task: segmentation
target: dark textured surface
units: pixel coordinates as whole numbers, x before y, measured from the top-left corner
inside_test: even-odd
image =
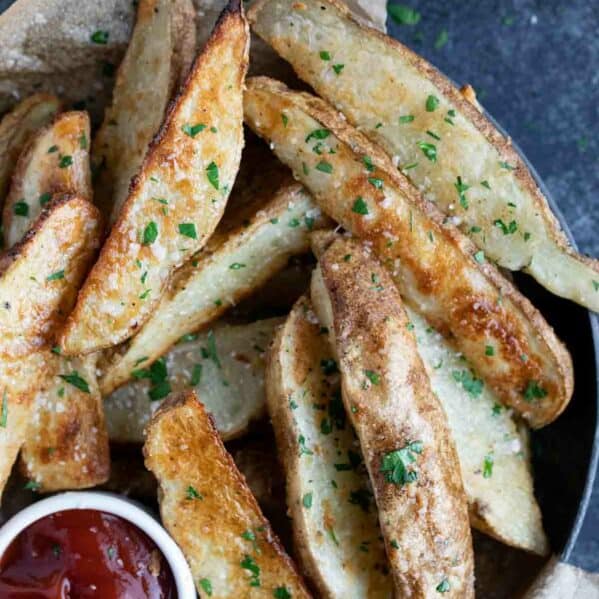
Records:
[[[481,103],[511,135],[540,174],[563,213],[581,249],[599,257],[599,236],[594,231],[599,225],[599,168],[597,135],[599,131],[599,2],[595,0],[524,0],[520,1],[466,0],[443,2],[439,0],[402,1],[422,14],[420,22],[412,26],[390,24],[391,33],[428,59],[458,83],[470,82],[477,90]],[[574,563],[599,572],[599,480],[596,485],[593,500],[595,507],[589,510],[574,557]],[[447,43],[435,49],[435,42],[444,30],[447,34]],[[10,0],[0,0],[0,12],[10,4]]]
[[[482,104],[510,134],[536,168],[564,215],[581,250],[599,257],[599,236],[596,231],[599,226],[599,161],[598,157],[599,109],[599,2],[584,0],[557,1],[541,0],[504,1],[478,0],[443,2],[436,0],[403,1],[422,15],[417,25],[398,25],[389,21],[390,33],[424,56],[454,81],[473,84]],[[599,479],[595,485],[592,501],[572,561],[585,568],[599,571]],[[447,43],[440,44],[445,31]]]

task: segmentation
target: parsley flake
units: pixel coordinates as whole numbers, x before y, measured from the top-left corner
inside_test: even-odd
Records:
[[[86,393],[90,393],[89,385],[85,379],[81,377],[77,371],[73,371],[72,373],[64,375],[59,375],[59,377],[68,383],[80,390]]]
[[[439,100],[437,97],[433,95],[429,95],[427,98],[425,106],[427,112],[432,112],[436,110],[439,105]]]
[[[194,125],[188,124],[184,124],[181,128],[184,133],[191,138],[195,138],[195,136],[206,128],[206,125],[202,123],[198,123]]]
[[[423,444],[419,441],[415,441],[409,443],[403,448],[390,452],[383,456],[380,471],[385,474],[385,478],[387,482],[400,486],[414,482],[417,478],[417,471],[413,468],[409,467],[416,462],[417,456],[423,452]]]
[[[179,233],[184,236],[188,237],[192,239],[197,239],[196,227],[194,223],[180,223],[178,226]]]
[[[206,174],[209,181],[212,186],[217,190],[219,190],[219,170],[217,165],[215,162],[211,162],[206,169]]]
[[[362,215],[368,215],[369,213],[368,207],[366,203],[360,195],[355,200],[352,208],[352,212]]]

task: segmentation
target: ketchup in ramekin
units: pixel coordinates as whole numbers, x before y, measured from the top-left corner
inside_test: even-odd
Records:
[[[92,509],[73,509],[53,513],[33,523],[18,534],[0,559],[0,598],[7,599],[173,599],[177,597],[176,588],[170,568],[163,554],[152,540],[135,525],[120,517]]]

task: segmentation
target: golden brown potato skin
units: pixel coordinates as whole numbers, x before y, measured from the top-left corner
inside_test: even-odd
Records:
[[[91,177],[89,157],[90,131],[90,122],[86,112],[72,111],[59,114],[52,123],[42,129],[33,136],[20,155],[15,168],[3,212],[3,223],[6,247],[10,247],[19,241],[29,229],[41,212],[43,207],[55,194],[70,193],[91,201],[92,197]],[[27,205],[27,215],[17,214],[15,205],[24,201]]]
[[[230,455],[224,447],[211,419],[192,391],[170,396],[157,411],[147,428],[144,449],[146,466],[157,476],[159,487],[159,499],[162,521],[182,550],[191,568],[198,592],[203,596],[202,580],[210,581],[213,597],[221,599],[245,597],[271,599],[276,589],[283,587],[295,599],[309,598],[310,596],[290,559],[284,551]]]
[[[419,312],[440,332],[449,338],[505,403],[527,419],[533,427],[543,426],[554,420],[567,406],[573,391],[573,374],[570,356],[549,325],[527,299],[484,258],[484,254],[411,185],[381,150],[348,124],[345,119],[322,100],[308,94],[291,91],[282,84],[267,78],[250,78],[244,99],[246,122],[270,142],[277,156],[294,170],[296,177],[307,187],[323,210],[359,238],[366,240],[393,278],[406,302]],[[493,359],[486,355],[487,344],[496,347]],[[316,130],[327,136],[318,142],[313,137]],[[287,125],[282,124],[281,113],[286,115]],[[317,154],[314,149],[319,143],[322,148]]]
[[[61,105],[60,101],[54,95],[43,93],[31,95],[19,103],[0,120],[0,209],[2,209],[12,173],[21,152],[32,134],[40,128],[48,124],[60,109]]]
[[[321,323],[328,327],[336,350],[341,376],[343,401],[357,434],[373,487],[389,561],[399,596],[423,598],[433,597],[442,587],[449,597],[463,598],[474,597],[473,553],[466,498],[461,477],[460,466],[444,412],[432,391],[398,292],[390,276],[364,245],[354,240],[336,240],[320,258],[312,280],[312,299]],[[392,478],[384,470],[390,454],[410,447],[419,443],[412,465],[404,463],[405,470],[413,470],[414,479]]]
[[[204,50],[197,58],[179,95],[171,106],[161,129],[149,148],[138,177],[134,180],[119,217],[79,295],[77,304],[61,333],[60,342],[63,352],[68,355],[85,354],[116,345],[130,337],[147,319],[158,303],[171,274],[206,243],[221,218],[238,168],[243,145],[242,94],[248,63],[249,30],[240,2],[231,2],[224,10]]]
[[[75,301],[77,290],[82,282],[100,243],[101,223],[98,210],[85,199],[67,195],[59,197],[49,203],[24,239],[3,255],[0,261],[0,390],[0,490],[3,488],[26,434],[31,414],[32,401],[36,393],[45,387],[49,370],[47,358],[54,341],[54,335]]]
[[[528,272],[550,291],[599,312],[599,261],[579,255],[570,245],[549,205],[525,164],[513,147],[509,138],[504,137],[484,115],[469,89],[462,93],[427,61],[396,40],[358,22],[343,3],[337,0],[259,0],[248,13],[253,30],[291,64],[298,75],[346,116],[349,121],[385,150],[413,183],[448,216],[456,218],[462,231],[502,267]],[[328,51],[330,60],[321,60],[321,50]]]

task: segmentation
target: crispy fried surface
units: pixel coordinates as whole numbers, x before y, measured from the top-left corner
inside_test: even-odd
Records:
[[[31,95],[19,103],[0,120],[0,210],[3,206],[4,199],[7,192],[13,170],[20,154],[31,135],[40,128],[49,123],[60,108],[60,100],[51,94],[40,93]]]
[[[157,412],[148,426],[144,448],[147,466],[158,478],[160,509],[163,522],[184,553],[190,566],[199,594],[206,592],[201,581],[209,581],[213,597],[224,598],[232,597],[273,598],[276,589],[283,588],[294,598],[310,597],[290,559],[283,550],[230,456],[225,449],[211,420],[193,392],[171,396]]]
[[[336,0],[296,2],[289,0],[261,0],[255,4],[249,14],[253,29],[290,62],[299,76],[346,115],[348,119],[384,148],[428,199],[433,200],[446,214],[458,217],[463,231],[499,265],[515,270],[524,269],[553,292],[599,312],[599,292],[593,282],[599,280],[599,261],[580,256],[570,246],[547,202],[524,163],[507,139],[503,137],[470,100],[471,94],[462,95],[458,89],[425,60],[394,39],[357,23],[343,4]],[[332,59],[323,62],[318,53],[325,49]],[[435,153],[434,159],[426,157],[422,143]],[[337,75],[333,65],[343,65]],[[456,191],[456,184],[465,191]]]
[[[162,124],[168,103],[181,74],[188,71],[191,45],[191,57],[195,48],[195,29],[192,14],[190,18],[186,0],[141,0],[137,8],[137,17],[129,45],[117,73],[111,106],[106,109],[103,123],[94,139],[93,150],[93,165],[98,174],[96,185],[96,201],[112,224],[115,222],[128,195],[131,180],[139,171],[150,143]]]
[[[41,492],[87,488],[104,482],[108,479],[110,467],[109,447],[102,406],[102,400],[96,379],[96,355],[70,359],[48,353],[45,359],[49,372],[44,388],[37,393],[20,458],[22,473],[36,483],[37,490]]]
[[[245,432],[251,422],[263,416],[265,409],[264,383],[265,351],[271,340],[274,329],[282,321],[278,318],[270,318],[248,324],[236,325],[217,323],[207,331],[192,336],[187,340],[178,343],[151,369],[146,359],[136,365],[134,379],[104,398],[104,408],[111,441],[126,443],[143,443],[143,431],[153,413],[160,404],[161,399],[155,399],[165,391],[180,392],[193,388],[214,420],[219,434],[225,441],[239,436]],[[163,375],[158,373],[160,369],[164,374],[165,385],[163,390],[158,386]]]
[[[66,355],[84,354],[115,345],[131,336],[147,319],[159,301],[168,278],[177,267],[203,246],[220,219],[238,168],[243,140],[242,117],[242,90],[247,67],[249,35],[247,23],[240,5],[233,3],[223,13],[207,45],[197,59],[180,94],[172,106],[158,135],[151,145],[139,175],[133,184],[120,216],[103,248],[99,258],[79,295],[78,302],[61,335],[61,345]]]
[[[92,199],[91,177],[89,159],[90,125],[87,113],[74,111],[60,114],[49,124],[32,137],[20,156],[14,171],[10,188],[3,211],[3,225],[5,233],[5,243],[8,248],[20,241],[36,220],[43,208],[55,194],[71,193],[88,200]]]
[[[330,223],[300,184],[286,182],[266,203],[252,208],[249,219],[226,233],[212,238],[205,249],[176,273],[156,310],[134,338],[123,355],[118,355],[101,381],[102,392],[106,394],[130,379],[137,362],[143,358],[145,367],[162,355],[183,335],[198,330],[257,289],[286,265],[290,256],[308,251],[310,231]]]
[[[399,295],[388,273],[360,242],[340,239],[334,242],[321,257],[312,279],[311,296],[321,323],[328,328],[336,350],[341,376],[343,402],[357,434],[374,491],[382,531],[397,592],[410,597],[432,597],[441,585],[451,597],[473,597],[473,556],[467,507],[458,458],[443,409],[432,391]]]
[[[394,167],[384,153],[353,128],[323,101],[307,94],[291,92],[285,86],[267,78],[254,78],[249,81],[245,101],[246,120],[251,127],[272,143],[277,156],[294,170],[324,211],[357,236],[366,240],[391,274],[407,303],[426,317],[429,322],[452,340],[505,403],[521,414],[535,427],[546,425],[562,413],[572,396],[573,378],[570,356],[541,315],[484,257],[483,253],[445,219]],[[485,354],[485,345],[494,345],[496,355],[492,361]],[[288,117],[286,127],[281,122],[282,112]]]
[[[353,430],[346,416],[340,394],[339,379],[328,342],[323,343],[323,336],[309,301],[303,296],[296,304],[284,324],[279,330],[268,353],[266,385],[267,404],[276,436],[278,452],[286,473],[288,509],[293,522],[294,538],[302,568],[323,597],[344,599],[393,598],[393,585],[382,540],[371,488]]]
[[[48,365],[46,359],[56,331],[73,305],[77,291],[99,245],[101,224],[98,210],[85,200],[74,196],[62,196],[50,202],[23,240],[2,256],[0,271],[0,465],[0,489],[3,488],[19,449],[24,440],[30,417],[33,397],[47,383]]]

